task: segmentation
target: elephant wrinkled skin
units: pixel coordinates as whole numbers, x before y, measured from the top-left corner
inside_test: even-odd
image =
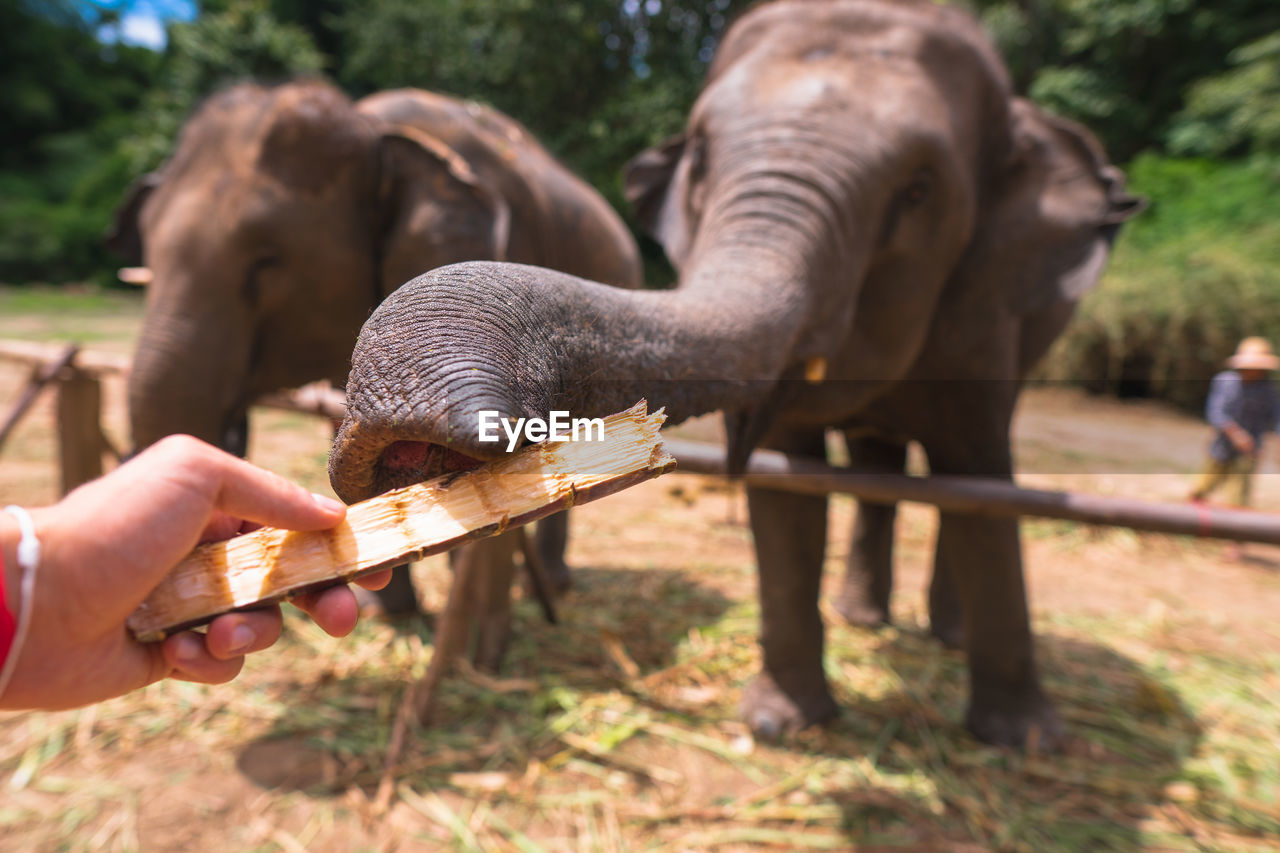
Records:
[[[388,91],[353,102],[337,89],[317,81],[300,81],[278,86],[238,85],[209,98],[183,126],[175,151],[159,171],[137,181],[119,212],[109,243],[154,273],[128,385],[133,443],[140,449],[171,433],[188,433],[237,453],[245,451],[247,407],[260,394],[324,379],[343,385],[358,330],[375,306],[404,281],[441,264],[480,259],[515,260],[558,269],[626,288],[640,285],[639,255],[629,231],[603,198],[551,157],[521,125],[489,108],[420,90]],[[548,569],[563,583],[564,516],[545,525],[539,546]],[[385,602],[392,611],[412,607],[412,592],[404,571]]]
[[[1117,227],[1140,207],[1089,132],[1012,96],[1005,68],[975,23],[957,9],[925,2],[779,0],[751,10],[727,32],[683,133],[636,157],[626,175],[627,194],[680,273],[673,292],[626,292],[529,266],[475,262],[438,269],[402,287],[369,318],[353,356],[348,413],[331,453],[330,478],[341,495],[358,497],[378,484],[384,447],[400,439],[440,444],[466,456],[487,458],[495,452],[475,440],[476,409],[522,415],[566,408],[576,416],[600,416],[646,397],[676,421],[713,410],[725,411],[731,465],[740,466],[756,445],[822,457],[825,429],[845,431],[861,461],[900,470],[906,441],[919,441],[934,472],[1012,478],[1009,425],[1022,377],[1048,347],[1100,273]],[[1040,685],[1034,658],[1016,521],[942,514],[937,545],[935,631],[964,642],[970,664],[969,728],[980,739],[998,744],[1054,743],[1062,724]],[[748,496],[759,569],[763,671],[743,694],[743,713],[755,732],[768,735],[827,720],[837,711],[824,675],[819,586],[826,538],[826,499],[751,488]],[[859,521],[855,583],[866,587],[860,607],[886,617],[891,509]]]

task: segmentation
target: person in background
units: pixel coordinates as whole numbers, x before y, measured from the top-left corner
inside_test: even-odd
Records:
[[[1235,353],[1226,362],[1228,369],[1213,376],[1206,404],[1205,417],[1216,432],[1209,448],[1209,456],[1201,475],[1190,495],[1191,501],[1202,502],[1223,484],[1231,483],[1230,499],[1236,506],[1250,506],[1252,482],[1266,435],[1276,430],[1280,417],[1280,401],[1270,381],[1270,373],[1280,367],[1280,359],[1274,354],[1268,341],[1260,337],[1248,337],[1241,341]],[[1233,547],[1231,555],[1239,558],[1239,545]]]
[[[7,505],[0,512],[0,710],[64,709],[103,700],[166,678],[211,683],[227,682],[240,672],[245,654],[269,647],[280,636],[282,621],[279,606],[230,613],[214,619],[205,633],[181,631],[158,643],[140,644],[127,632],[126,619],[178,562],[200,542],[221,540],[264,525],[300,530],[330,529],[345,518],[345,507],[189,436],[174,436],[161,441],[107,475],[74,490],[53,506],[29,510]],[[358,617],[355,597],[345,584],[291,599],[329,633],[339,637],[351,631]],[[357,581],[372,590],[386,585],[391,573],[383,570]]]

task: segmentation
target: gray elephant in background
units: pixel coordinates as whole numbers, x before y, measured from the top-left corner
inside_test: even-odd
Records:
[[[387,91],[354,102],[330,85],[310,80],[269,87],[243,83],[212,96],[186,121],[170,160],[135,184],[119,211],[109,244],[141,261],[153,274],[128,386],[133,443],[140,449],[171,433],[188,433],[243,456],[247,445],[247,408],[261,394],[326,378],[340,387],[348,377],[350,352],[361,325],[375,306],[403,282],[439,265],[474,259],[512,260],[545,266],[628,288],[641,284],[641,267],[634,239],[607,201],[553,158],[519,123],[489,108],[420,90]],[[566,524],[563,514],[541,526],[538,547],[549,573],[567,583],[563,560]],[[417,606],[406,573],[403,569],[382,597],[388,610],[401,612]]]
[[[564,408],[577,416],[602,416],[646,397],[675,421],[715,410],[725,411],[731,467],[740,468],[757,445],[822,457],[827,428],[850,435],[856,456],[900,468],[898,449],[911,439],[922,444],[934,473],[1012,478],[1009,426],[1022,378],[1066,324],[1078,299],[1098,279],[1119,225],[1140,207],[1090,132],[1013,96],[1005,67],[975,21],[952,6],[882,0],[778,0],[747,12],[725,35],[683,133],[636,158],[626,176],[627,194],[680,273],[677,290],[629,293],[552,271],[514,264],[467,263],[434,270],[397,290],[366,323],[352,359],[347,414],[330,457],[331,482],[345,500],[359,499],[438,471],[438,465],[406,466],[387,450],[408,442],[482,461],[502,452],[477,439],[477,411],[491,409],[516,418]],[[1054,744],[1062,724],[1037,675],[1016,521],[941,513],[937,547],[935,614],[956,612],[969,663],[968,727],[979,739],[1002,745]],[[824,631],[818,605],[827,529],[827,499],[749,487],[748,498],[759,571],[763,670],[742,696],[743,715],[757,734],[769,735],[828,720],[837,712],[823,669]],[[887,568],[887,553],[862,532],[853,579]],[[863,597],[871,606],[888,601],[878,590]],[[869,520],[886,537],[888,518]]]

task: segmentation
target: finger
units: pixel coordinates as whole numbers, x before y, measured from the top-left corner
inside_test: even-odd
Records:
[[[133,476],[145,477],[157,470],[170,470],[194,492],[212,496],[213,509],[248,522],[299,530],[317,530],[332,527],[345,517],[345,506],[335,499],[310,493],[306,489],[275,474],[190,437],[169,437],[134,460]]]
[[[297,530],[318,530],[330,528],[342,521],[346,513],[345,505],[333,498],[311,493],[297,484],[227,454],[223,454],[219,461],[220,487],[215,498],[215,508],[251,523]]]
[[[209,625],[204,644],[211,655],[220,660],[227,660],[267,648],[279,639],[282,629],[282,616],[278,605],[253,610],[231,613],[217,618]]]
[[[387,586],[392,578],[392,569],[384,569],[355,578],[353,582],[365,589],[370,590],[380,590]]]
[[[218,684],[232,680],[242,669],[244,662],[243,655],[223,660],[213,656],[208,649],[204,635],[193,632],[181,632],[165,639],[162,645],[162,656],[170,669],[168,676],[176,679],[201,683]]]
[[[354,593],[344,584],[316,592],[304,593],[290,598],[291,602],[309,615],[324,631],[332,636],[341,637],[345,636],[353,630],[358,619],[359,609]]]

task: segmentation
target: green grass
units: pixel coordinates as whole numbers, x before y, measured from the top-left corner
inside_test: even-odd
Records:
[[[109,343],[114,350],[131,345],[142,318],[144,294],[141,290],[125,290],[81,285],[77,286],[46,286],[0,287],[0,338],[84,343],[98,345]]]
[[[82,315],[92,315],[101,313],[130,315],[139,311],[142,299],[142,291],[102,288],[91,286],[44,286],[33,285],[21,287],[0,287],[0,310],[7,316],[13,314],[44,315],[50,313],[70,312]]]

